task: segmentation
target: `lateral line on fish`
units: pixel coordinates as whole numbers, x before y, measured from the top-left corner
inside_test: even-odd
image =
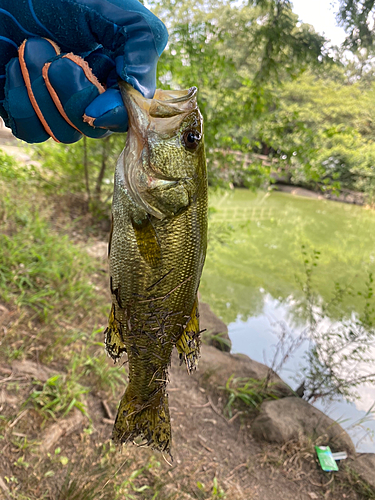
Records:
[[[169,271],[162,277],[153,284],[146,289],[146,291],[150,291],[156,286],[161,283],[161,281],[165,279],[170,273],[174,271],[174,268],[173,268]]]

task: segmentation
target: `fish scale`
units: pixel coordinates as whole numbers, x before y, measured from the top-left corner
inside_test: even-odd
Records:
[[[112,307],[105,339],[107,352],[116,362],[126,351],[129,364],[129,383],[119,406],[113,433],[113,440],[124,443],[138,438],[154,449],[170,453],[171,441],[171,429],[166,389],[172,350],[176,346],[190,373],[195,367],[199,356],[200,338],[197,293],[205,257],[207,241],[207,180],[202,119],[196,101],[196,88],[185,91],[157,91],[153,100],[145,99],[129,85],[122,83],[122,93],[129,117],[129,130],[125,148],[117,163],[112,211],[113,217],[109,254]]]

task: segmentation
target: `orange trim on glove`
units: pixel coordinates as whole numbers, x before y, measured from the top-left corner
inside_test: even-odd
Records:
[[[81,133],[82,133],[70,120],[66,114],[66,113],[56,92],[49,80],[48,73],[49,68],[52,63],[50,62],[45,64],[42,70],[42,75],[46,85],[48,91],[55,105],[59,112],[68,124],[76,130]]]
[[[105,88],[101,85],[99,81],[92,71],[88,63],[83,59],[79,56],[72,53],[68,53],[68,54],[62,56],[62,58],[66,58],[69,59],[74,62],[79,66],[81,67],[86,77],[90,82],[96,86],[99,92],[99,94],[101,94],[105,92]]]
[[[29,98],[35,112],[42,124],[45,130],[56,142],[60,142],[54,135],[43,115],[36,100],[32,90],[32,87],[26,63],[24,57],[25,45],[27,41],[26,39],[19,48],[19,59],[21,70],[27,91]],[[55,50],[58,49],[57,45],[49,41],[51,40],[46,39],[52,45]],[[58,55],[59,51],[55,54]]]

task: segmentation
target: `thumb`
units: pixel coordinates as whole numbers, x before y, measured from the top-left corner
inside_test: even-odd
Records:
[[[128,117],[119,89],[111,88],[101,94],[93,100],[85,110],[85,121],[95,127],[108,129],[114,132],[126,132],[128,129]]]

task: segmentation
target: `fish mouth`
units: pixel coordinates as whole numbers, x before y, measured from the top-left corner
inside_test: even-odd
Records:
[[[160,220],[166,217],[156,206],[152,206],[147,200],[147,191],[153,191],[157,189],[168,190],[185,179],[172,179],[164,176],[149,164],[149,170],[152,174],[146,174],[143,167],[142,160],[143,153],[147,148],[147,137],[150,132],[155,132],[162,137],[170,137],[175,134],[184,118],[197,108],[197,87],[192,87],[186,90],[165,90],[157,89],[153,99],[146,98],[126,82],[120,81],[119,85],[124,103],[128,113],[129,125],[128,135],[124,153],[119,159],[119,167],[122,171],[120,175],[132,198],[150,214]]]
[[[197,109],[197,87],[192,87],[186,90],[176,90],[178,91],[156,89],[153,99],[146,98],[129,84],[125,82],[119,82],[122,98],[128,113],[129,123],[129,129],[134,129],[139,131],[143,136],[147,129],[167,133],[171,130],[175,130],[177,125],[185,116],[195,109]]]

